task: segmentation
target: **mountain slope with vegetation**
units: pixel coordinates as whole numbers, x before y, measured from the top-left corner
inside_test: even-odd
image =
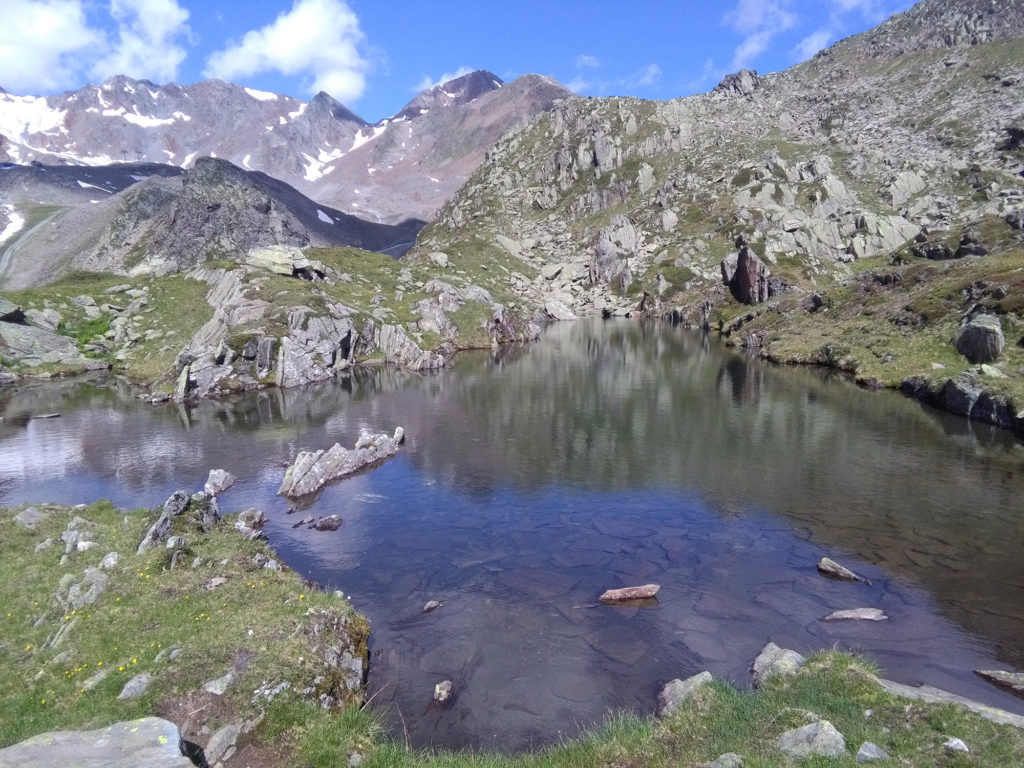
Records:
[[[527,127],[507,135],[421,237],[415,259],[440,250],[459,263],[511,260],[500,280],[532,308],[561,306],[577,313],[637,310],[720,331],[733,342],[778,361],[835,365],[872,386],[899,386],[952,411],[1019,430],[1024,424],[1024,353],[1019,342],[1024,334],[1024,103],[1018,98],[1024,78],[1024,7],[1008,0],[962,3],[927,0],[867,33],[842,41],[791,70],[763,77],[746,70],[727,77],[713,92],[665,103],[619,98],[565,101]],[[977,332],[964,327],[987,317],[996,319],[985,355],[969,347]]]

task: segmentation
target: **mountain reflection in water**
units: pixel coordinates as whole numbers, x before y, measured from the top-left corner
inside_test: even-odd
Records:
[[[189,406],[143,404],[117,383],[49,382],[0,393],[0,504],[48,500],[73,503],[104,497],[129,507],[158,505],[177,487],[199,488],[211,467],[224,467],[240,479],[220,500],[227,512],[258,505],[270,515],[269,538],[288,564],[327,587],[343,589],[372,621],[370,686],[374,701],[417,744],[525,749],[574,734],[615,708],[651,712],[661,683],[703,670],[745,686],[750,661],[767,640],[805,652],[834,645],[866,651],[895,680],[936,685],[1021,713],[1024,704],[972,676],[974,667],[1024,667],[1024,574],[1019,563],[1024,527],[1019,511],[1024,483],[1021,445],[1002,433],[929,411],[891,392],[869,393],[821,372],[775,368],[724,350],[713,340],[656,324],[578,322],[551,327],[539,344],[459,357],[453,369],[427,377],[383,367],[360,370],[341,383],[290,391],[273,390]],[[336,534],[294,529],[287,502],[274,495],[286,465],[298,450],[354,443],[361,427],[388,431],[404,425],[408,442],[398,458],[369,473],[333,485],[301,505],[313,514],[340,514],[345,522]],[[657,606],[614,608],[594,604],[601,590],[646,582],[662,584]],[[815,562],[827,554],[871,578],[872,586],[831,581],[816,574]],[[880,607],[891,617],[887,622],[822,622],[833,609]],[[455,681],[455,700],[444,708],[429,705],[434,684],[446,677]],[[62,418],[40,421],[18,417],[53,410]],[[446,604],[428,615],[420,610],[432,598]]]

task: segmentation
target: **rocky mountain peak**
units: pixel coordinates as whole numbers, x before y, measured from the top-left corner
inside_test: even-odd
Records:
[[[391,119],[413,119],[434,109],[466,104],[487,93],[501,88],[505,83],[499,77],[486,70],[478,70],[422,91]]]
[[[337,120],[357,124],[363,126],[368,124],[365,120],[350,110],[324,91],[319,91],[310,102],[305,113],[309,118],[317,118],[321,116],[329,116]]]

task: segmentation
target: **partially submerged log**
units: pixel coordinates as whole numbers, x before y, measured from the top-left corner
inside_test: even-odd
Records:
[[[330,449],[308,452],[300,452],[292,465],[287,470],[277,494],[292,498],[306,496],[319,490],[330,481],[351,475],[372,465],[380,463],[395,455],[404,439],[404,430],[399,426],[392,437],[382,433],[372,434],[365,431],[361,434],[353,449],[346,449],[336,442]]]
[[[819,562],[817,566],[818,571],[825,575],[844,580],[858,581],[870,586],[871,581],[855,573],[831,559],[827,557],[823,557]]]
[[[600,602],[607,604],[613,604],[653,598],[660,589],[660,585],[656,584],[648,584],[646,585],[607,590],[600,597]]]

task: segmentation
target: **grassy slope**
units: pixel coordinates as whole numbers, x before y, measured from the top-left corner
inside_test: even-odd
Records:
[[[343,617],[358,642],[365,643],[366,624],[340,598],[307,588],[293,572],[258,569],[251,560],[256,554],[271,555],[264,542],[244,542],[226,523],[209,535],[184,530],[190,549],[174,570],[168,570],[168,550],[159,547],[137,556],[134,549],[154,515],[143,511],[128,513],[103,502],[75,509],[38,505],[45,518],[34,531],[12,522],[16,510],[0,510],[0,597],[5,608],[0,617],[0,712],[0,746],[46,730],[96,726],[156,712],[182,723],[184,715],[211,702],[196,689],[234,667],[239,679],[211,711],[210,728],[265,710],[265,717],[249,739],[266,764],[327,767],[345,764],[353,751],[364,755],[366,768],[408,766],[531,766],[551,768],[700,765],[730,750],[744,756],[746,766],[853,766],[859,743],[873,740],[906,766],[1017,766],[1024,757],[1024,732],[996,725],[951,705],[937,707],[906,703],[880,691],[865,661],[832,652],[815,657],[796,678],[776,678],[757,692],[741,692],[717,682],[665,721],[616,714],[594,733],[535,755],[437,754],[411,749],[386,737],[375,714],[356,705],[328,712],[297,694],[317,673],[309,635],[301,631],[316,610]],[[804,709],[831,721],[847,738],[847,755],[836,759],[788,760],[773,745],[780,732],[805,724]],[[66,573],[77,579],[109,551],[120,552],[118,564],[107,572],[111,584],[96,602],[72,613],[53,599]],[[92,524],[79,526],[98,547],[71,555],[62,567],[60,533],[76,515]],[[126,702],[116,699],[123,685],[138,672],[150,672],[155,680],[146,695]],[[251,691],[266,681],[292,683],[292,688],[267,703],[252,704]],[[970,755],[947,755],[943,746],[948,736],[960,737],[971,747]],[[46,638],[71,621],[77,622],[61,646],[46,648]],[[157,654],[177,644],[183,652],[175,662],[156,662]],[[104,668],[109,676],[87,691],[85,681]],[[34,548],[48,537],[57,542],[37,553]],[[206,588],[214,576],[227,579],[220,587]]]

